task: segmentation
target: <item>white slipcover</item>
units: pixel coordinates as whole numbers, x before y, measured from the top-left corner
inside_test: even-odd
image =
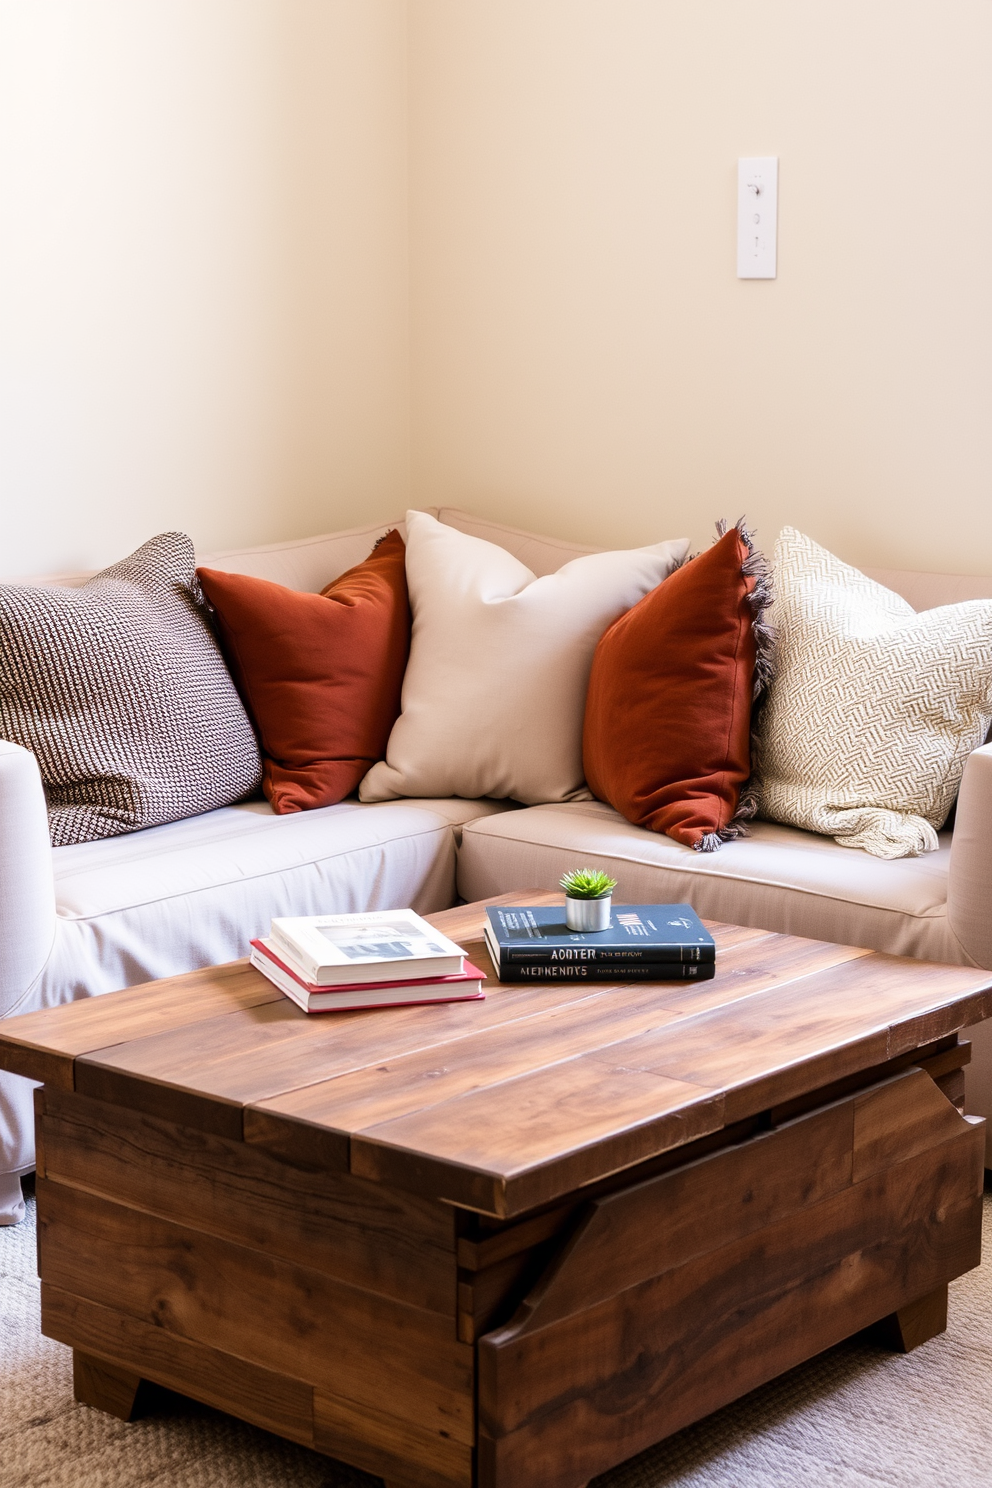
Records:
[[[314,811],[278,817],[265,802],[253,802],[116,838],[49,850],[40,780],[32,757],[16,746],[0,743],[0,815],[8,848],[18,824],[5,808],[4,778],[13,784],[12,805],[23,817],[20,853],[0,863],[19,867],[0,903],[5,953],[0,947],[0,1016],[17,1015],[247,955],[250,938],[267,933],[273,916],[411,907],[425,913],[449,906],[454,898],[457,830],[466,820],[507,809],[504,802],[449,800],[362,805],[352,801]],[[34,1166],[32,1083],[0,1070],[0,1221],[18,1218],[21,1199],[13,1176]],[[33,911],[38,901],[51,904],[51,914],[40,919]]]

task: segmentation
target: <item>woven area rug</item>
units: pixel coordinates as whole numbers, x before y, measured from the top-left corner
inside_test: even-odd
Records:
[[[864,1337],[847,1342],[596,1480],[596,1488],[824,1488],[989,1488],[992,1476],[992,1269],[986,1265],[952,1286],[949,1331],[905,1357],[884,1352]],[[151,1415],[127,1425],[72,1400],[70,1350],[39,1335],[33,1201],[25,1224],[0,1231],[0,1485],[4,1488],[247,1488],[378,1488],[379,1480],[163,1391],[155,1395]],[[992,1239],[992,1197],[986,1199],[986,1247]]]

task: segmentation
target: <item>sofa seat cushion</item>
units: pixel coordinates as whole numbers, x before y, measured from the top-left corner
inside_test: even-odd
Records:
[[[304,813],[276,816],[266,802],[254,802],[102,842],[69,846],[54,852],[57,923],[55,946],[41,978],[17,1011],[23,1012],[245,956],[252,937],[268,932],[271,917],[411,906],[421,912],[433,912],[454,902],[456,836],[464,821],[506,808],[495,801],[420,801],[366,806],[350,801]]]
[[[607,805],[595,802],[546,805],[475,822],[465,828],[459,858],[458,889],[463,898],[473,899],[528,887],[553,888],[564,870],[585,865],[604,869],[618,879],[617,902],[689,902],[704,917],[931,960],[971,964],[948,927],[946,910],[950,833],[941,833],[937,851],[918,858],[883,861],[819,835],[771,823],[755,822],[749,837],[725,844],[719,853],[701,855],[669,838],[633,825]]]

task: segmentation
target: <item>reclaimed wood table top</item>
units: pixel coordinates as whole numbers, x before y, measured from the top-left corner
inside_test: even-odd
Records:
[[[717,946],[717,976],[705,982],[499,984],[481,938],[485,906],[475,903],[428,917],[488,972],[485,1001],[308,1016],[243,960],[0,1022],[0,1068],[199,1130],[260,1145],[302,1164],[330,1167],[499,1217],[518,1215],[650,1158],[938,1041],[992,1014],[992,974],[983,970],[925,962],[709,921]],[[561,904],[561,894],[521,889],[487,903]]]

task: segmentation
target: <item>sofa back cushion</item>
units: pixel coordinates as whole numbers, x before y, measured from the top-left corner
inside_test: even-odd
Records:
[[[296,590],[318,593],[331,581],[363,560],[377,540],[392,529],[405,540],[405,520],[399,518],[305,538],[199,554],[198,563],[212,570],[249,575],[279,583]],[[426,509],[446,525],[495,543],[518,557],[539,577],[555,571],[569,560],[600,549],[538,535],[449,507]],[[18,582],[46,586],[79,587],[94,575],[91,571],[21,578]]]
[[[390,735],[385,761],[374,766],[361,785],[362,800],[443,796],[512,798],[528,804],[586,797],[581,756],[582,719],[590,665],[597,642],[609,624],[663,580],[687,550],[684,539],[635,550],[584,555],[540,579],[504,548],[441,523],[423,512],[407,513],[407,574],[413,617],[411,651],[403,687],[401,713]]]
[[[539,578],[555,572],[572,559],[601,551],[600,548],[578,544],[557,538],[539,535],[465,512],[456,508],[444,507],[433,513],[442,524],[501,547],[514,556]]]
[[[84,842],[192,816],[241,799],[259,786],[260,762],[255,737],[204,613],[195,578],[193,544],[184,534],[166,532],[77,588],[0,585],[0,736],[24,746],[36,755],[46,792],[53,846]]]
[[[713,546],[683,566],[612,625],[595,650],[586,705],[583,743],[586,779],[594,795],[614,806],[629,820],[699,850],[713,850],[723,841],[742,835],[740,792],[750,773],[750,725],[759,637],[763,639],[761,683],[767,675],[770,638],[761,620],[769,595],[764,564],[745,531],[735,528],[725,532]]]
[[[264,579],[202,567],[197,574],[214,612],[224,653],[258,733],[263,753],[263,789],[278,814],[335,804],[351,794],[374,762],[381,758],[400,706],[400,691],[409,648],[410,616],[405,577],[403,540],[396,531],[384,536],[370,556],[327,585],[322,594],[303,593]]]
[[[405,526],[402,519],[390,522],[368,524],[338,532],[259,546],[238,548],[198,556],[199,565],[211,571],[246,575],[275,583],[296,591],[320,594],[327,585],[366,559],[376,542],[388,532],[396,531],[401,539],[405,539]]]

